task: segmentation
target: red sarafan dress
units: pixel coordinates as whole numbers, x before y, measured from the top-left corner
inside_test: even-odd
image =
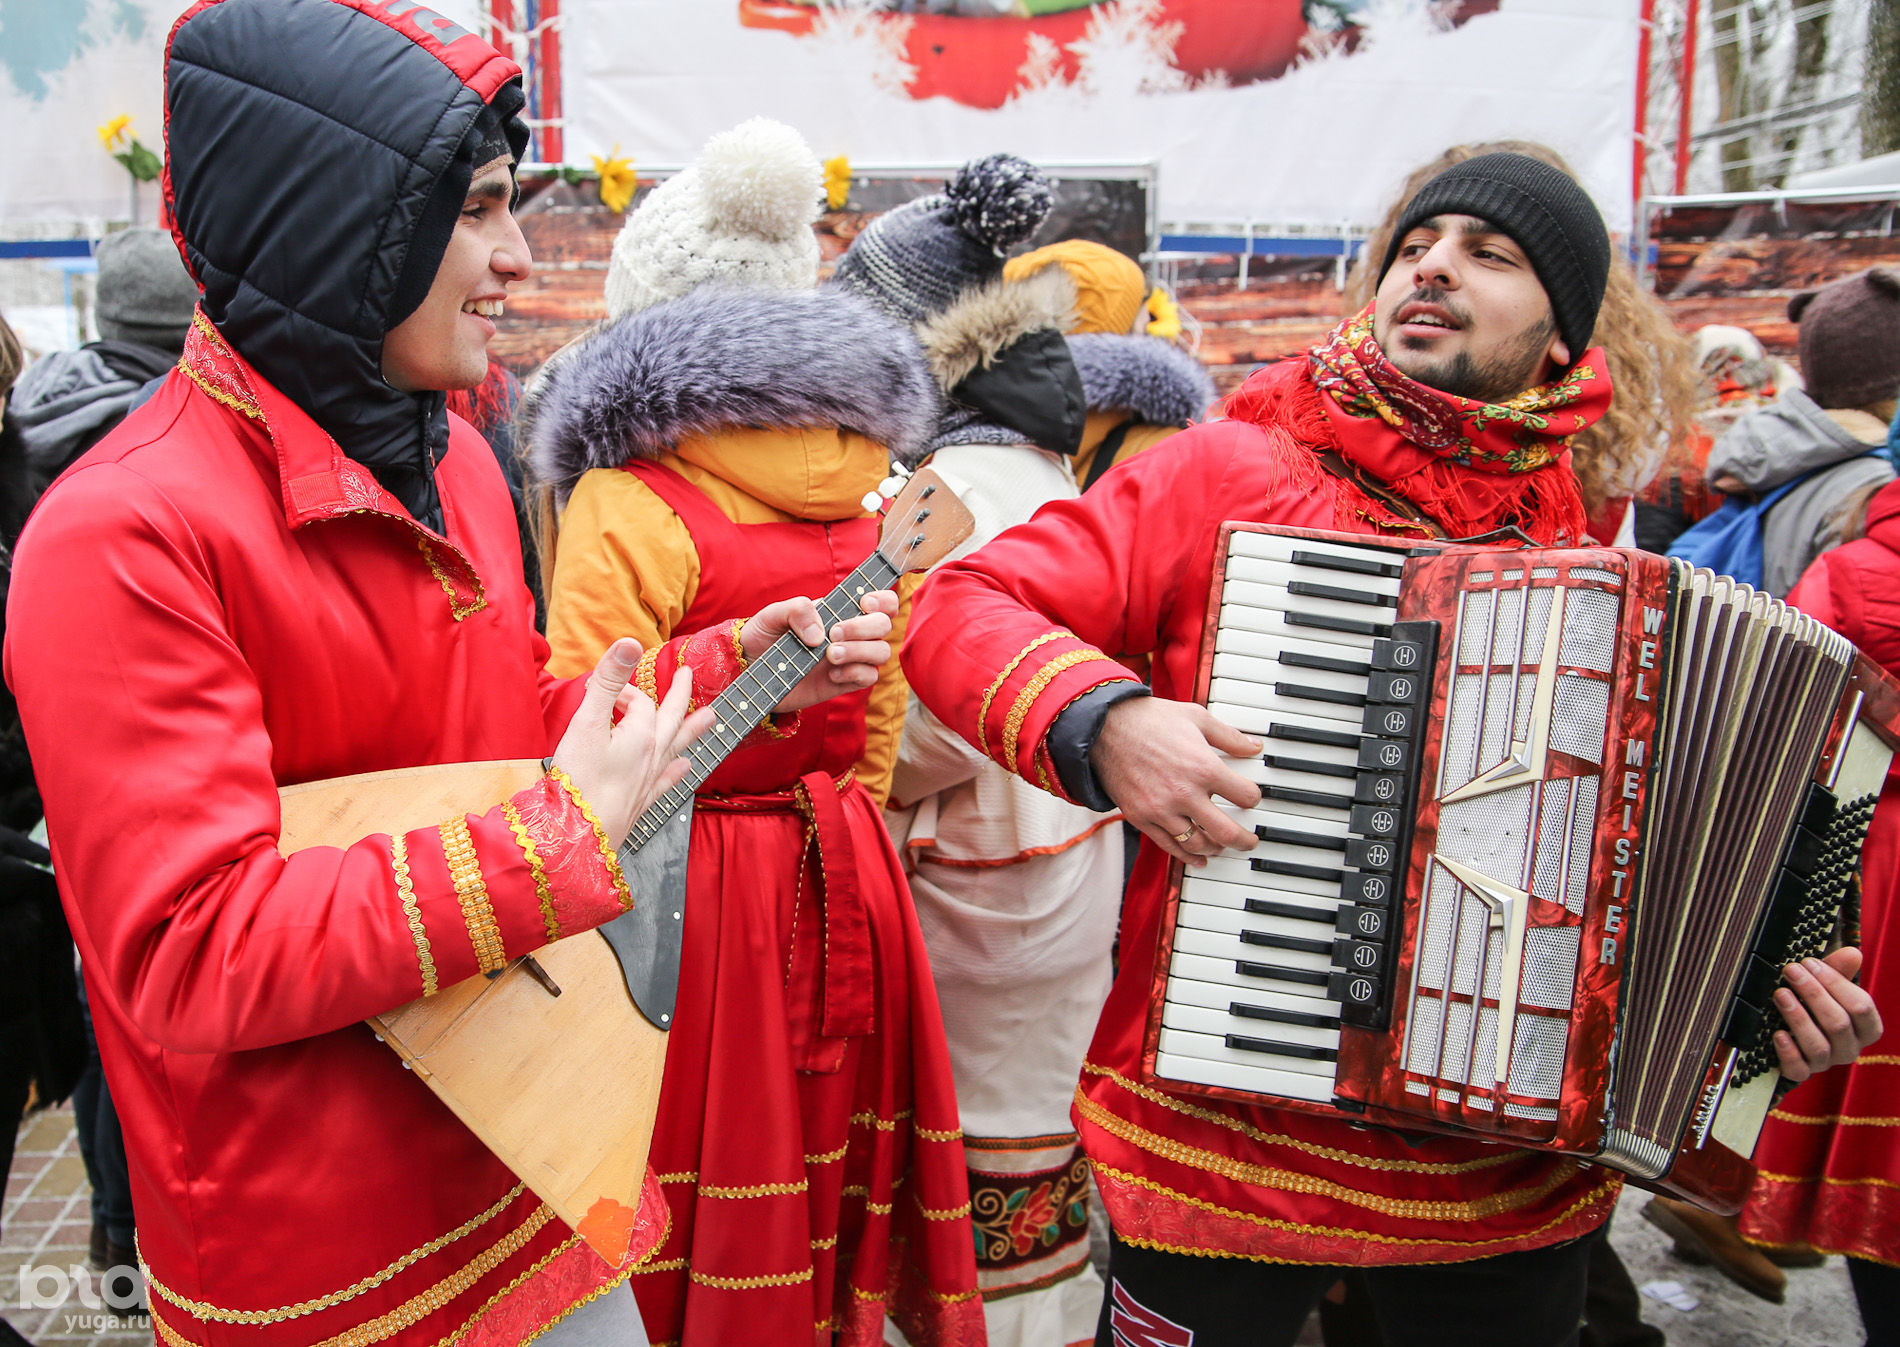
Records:
[[[1860,946],[1865,956],[1860,979],[1883,1016],[1887,1037],[1849,1066],[1825,1071],[1794,1089],[1771,1115],[1753,1157],[1758,1172],[1740,1219],[1742,1234],[1752,1242],[1780,1246],[1808,1243],[1818,1250],[1900,1266],[1900,1049],[1892,1042],[1900,1025],[1900,920],[1895,900],[1900,887],[1900,762],[1897,758],[1884,786],[1863,852]],[[1821,555],[1802,576],[1788,600],[1849,638],[1896,676],[1900,676],[1900,482],[1883,487],[1869,503],[1866,536]]]
[[[766,722],[703,784],[694,806],[680,994],[650,1161],[666,1192],[673,1223],[661,1248],[632,1278],[653,1343],[715,1344],[880,1343],[887,1311],[916,1345],[982,1342],[961,1138],[941,1020],[909,892],[874,798],[853,771],[865,754],[868,693],[858,692]],[[689,534],[698,572],[676,629],[697,631],[710,613],[740,619],[781,598],[827,595],[874,549],[878,524],[851,501],[851,517],[737,523],[685,475],[662,462],[637,460],[583,476],[565,514],[551,596],[551,630],[558,652],[581,630],[631,611],[655,529],[627,527],[630,510],[654,511],[656,496]],[[617,547],[616,529],[643,551],[616,594],[599,582],[597,551]],[[663,697],[675,670],[647,658],[636,677],[649,693]],[[702,441],[688,472],[732,464],[717,438]],[[642,593],[639,621],[666,624],[665,605]]]

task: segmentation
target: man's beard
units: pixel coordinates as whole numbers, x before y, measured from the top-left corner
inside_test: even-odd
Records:
[[[1385,353],[1409,378],[1437,391],[1483,403],[1499,403],[1527,390],[1542,364],[1551,339],[1555,334],[1555,323],[1547,319],[1524,331],[1490,358],[1480,363],[1469,351],[1431,361],[1422,350],[1405,348],[1402,337]],[[1416,301],[1438,305],[1468,330],[1469,316],[1453,304],[1443,290],[1421,289],[1408,296],[1398,308]]]

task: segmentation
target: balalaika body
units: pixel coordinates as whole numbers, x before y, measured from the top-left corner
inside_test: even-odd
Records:
[[[1231,812],[1258,834],[1258,847],[1176,875],[1163,928],[1144,1066],[1169,1088],[1326,1112],[1396,1127],[1453,1131],[1580,1156],[1718,1210],[1739,1205],[1753,1145],[1776,1094],[1772,995],[1784,963],[1853,938],[1859,849],[1900,733],[1900,688],[1839,635],[1765,595],[1675,560],[1614,548],[1528,550],[1427,544],[1229,523],[1224,527],[1197,694],[1213,712],[1266,743],[1263,757],[1233,764],[1263,788],[1257,809]]]

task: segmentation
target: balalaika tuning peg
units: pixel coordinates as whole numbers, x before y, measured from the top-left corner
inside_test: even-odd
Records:
[[[868,512],[875,513],[881,509],[885,502],[885,497],[878,491],[873,491],[865,494],[861,499],[861,507]]]
[[[893,475],[882,480],[878,487],[878,493],[885,499],[892,499],[902,491],[905,485],[905,480],[899,476]]]

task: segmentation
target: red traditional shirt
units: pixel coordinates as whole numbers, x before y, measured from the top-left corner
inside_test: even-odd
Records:
[[[538,757],[550,752],[579,699],[581,685],[545,676],[506,486],[488,446],[456,420],[438,474],[445,531],[424,529],[300,410],[243,363],[200,316],[179,373],[48,491],[22,537],[13,574],[5,661],[42,787],[58,877],[85,967],[99,1043],[125,1133],[156,1330],[168,1347],[520,1343],[625,1277],[575,1238],[371,1033],[361,1020],[615,916],[634,901],[588,807],[559,772],[488,811],[348,846],[278,853],[279,787],[348,774],[450,762]],[[709,693],[737,672],[729,631],[676,643]],[[650,1174],[630,1257],[645,1257],[664,1234],[664,1203]]]
[[[913,689],[933,712],[1007,769],[1061,793],[1044,740],[1061,711],[1090,688],[1128,677],[1115,658],[1152,653],[1155,694],[1192,700],[1220,526],[1227,519],[1372,533],[1419,533],[1383,503],[1321,468],[1315,452],[1336,448],[1357,468],[1388,483],[1415,471],[1419,450],[1390,438],[1342,439],[1343,418],[1324,416],[1303,364],[1263,370],[1251,387],[1285,413],[1263,425],[1231,420],[1195,427],[1113,471],[1080,499],[1056,502],[970,556],[936,572],[917,595],[902,662]],[[1288,1109],[1245,1106],[1176,1092],[1142,1075],[1141,1058],[1169,860],[1144,845],[1125,900],[1119,975],[1085,1062],[1073,1112],[1118,1237],[1144,1247],[1302,1263],[1377,1264],[1455,1261],[1552,1244],[1582,1235],[1608,1217],[1621,1179],[1573,1161],[1468,1139],[1406,1135]],[[1524,493],[1575,494],[1575,486],[1539,474],[1570,474],[1567,453],[1515,479]],[[1473,481],[1496,495],[1500,477]]]

